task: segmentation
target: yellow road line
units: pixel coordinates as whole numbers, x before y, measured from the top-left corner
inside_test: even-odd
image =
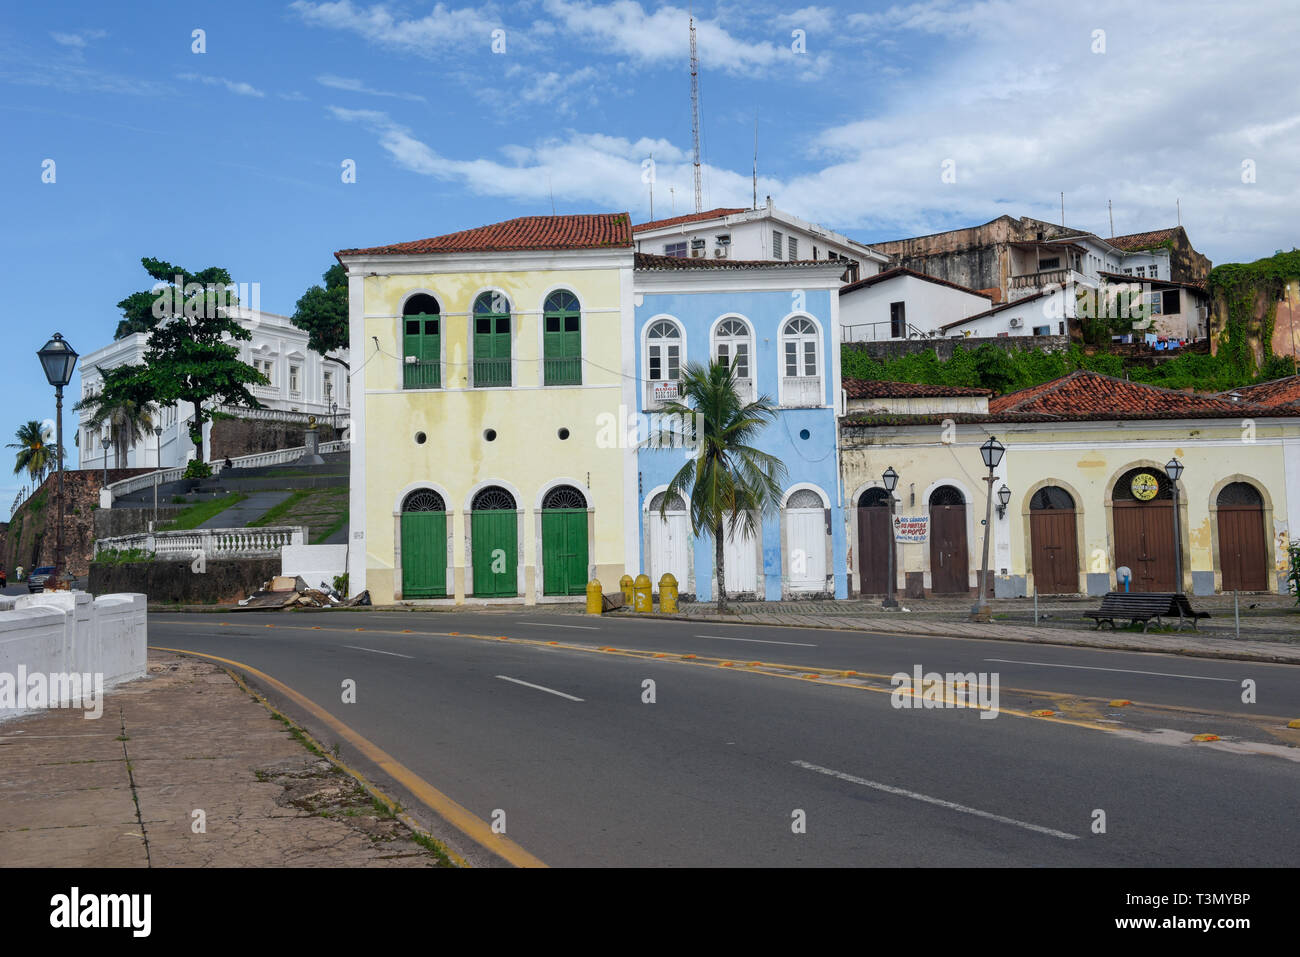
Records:
[[[185,654],[220,662],[236,667],[256,676],[287,696],[327,725],[405,787],[423,803],[476,843],[518,867],[546,867],[545,863],[502,834],[493,833],[489,824],[437,789],[385,751],[308,698],[282,682],[259,670],[239,661],[196,651],[150,645],[157,650]]]

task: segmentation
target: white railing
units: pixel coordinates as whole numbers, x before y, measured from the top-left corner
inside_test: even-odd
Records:
[[[746,404],[754,402],[756,397],[755,388],[755,380],[752,378],[738,378],[735,380],[736,384],[736,390],[739,398],[742,403]]]
[[[792,377],[787,376],[782,379],[782,405],[798,407],[814,407],[821,406],[824,402],[822,391],[822,380],[820,376]]]
[[[153,487],[156,483],[161,485],[180,480],[184,477],[185,467],[175,467],[120,480],[101,489],[101,508],[111,508],[113,502],[125,495]],[[306,453],[306,445],[292,448],[242,456],[231,459],[232,467],[252,468],[292,463]],[[347,439],[320,443],[318,453],[323,454],[348,450],[351,444]],[[224,460],[210,462],[215,476],[224,468]]]
[[[278,556],[283,546],[306,544],[307,528],[300,526],[271,526],[262,528],[225,528],[151,532],[101,539],[95,541],[95,555],[108,550],[117,551],[138,550],[153,554],[157,560],[192,560],[200,555],[212,559],[228,559]]]
[[[296,411],[266,408],[256,409],[239,406],[221,405],[216,410],[239,418],[297,423],[306,423],[313,414],[319,424],[333,424],[332,418],[346,421],[349,413],[345,407],[338,408],[333,418],[329,411],[313,412]]]

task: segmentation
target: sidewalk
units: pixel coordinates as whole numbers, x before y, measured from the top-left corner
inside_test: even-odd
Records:
[[[297,741],[290,730],[213,663],[150,651],[148,677],[118,687],[104,697],[102,718],[87,721],[80,710],[54,709],[0,723],[0,862],[5,866],[136,867],[419,867],[439,865],[440,858],[412,839],[412,832],[350,777]],[[196,834],[197,811],[202,811],[204,830]]]

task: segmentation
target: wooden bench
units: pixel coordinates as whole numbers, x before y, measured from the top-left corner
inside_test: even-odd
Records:
[[[1097,611],[1084,614],[1095,620],[1095,629],[1100,629],[1103,623],[1108,623],[1113,630],[1116,626],[1116,621],[1127,619],[1131,625],[1141,621],[1145,633],[1152,619],[1160,626],[1164,617],[1177,617],[1179,631],[1189,621],[1195,631],[1200,618],[1210,618],[1209,613],[1193,611],[1184,593],[1138,593],[1110,592],[1105,595],[1101,606]]]

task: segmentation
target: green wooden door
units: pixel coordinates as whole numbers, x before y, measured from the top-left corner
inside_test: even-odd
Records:
[[[408,389],[441,388],[440,375],[440,315],[420,314],[404,317],[403,358],[403,386]]]
[[[543,555],[543,595],[584,595],[587,582],[588,562],[587,509],[543,509],[542,516]]]
[[[478,387],[511,386],[511,352],[510,315],[499,315],[475,316],[474,355],[474,385]]]
[[[437,511],[403,512],[401,522],[402,598],[414,598],[445,597],[447,562],[446,512]]]
[[[473,591],[474,597],[512,597],[517,595],[517,520],[515,510],[478,510],[471,512]]]
[[[544,385],[581,385],[581,338],[578,315],[549,315],[545,317],[544,340]]]

